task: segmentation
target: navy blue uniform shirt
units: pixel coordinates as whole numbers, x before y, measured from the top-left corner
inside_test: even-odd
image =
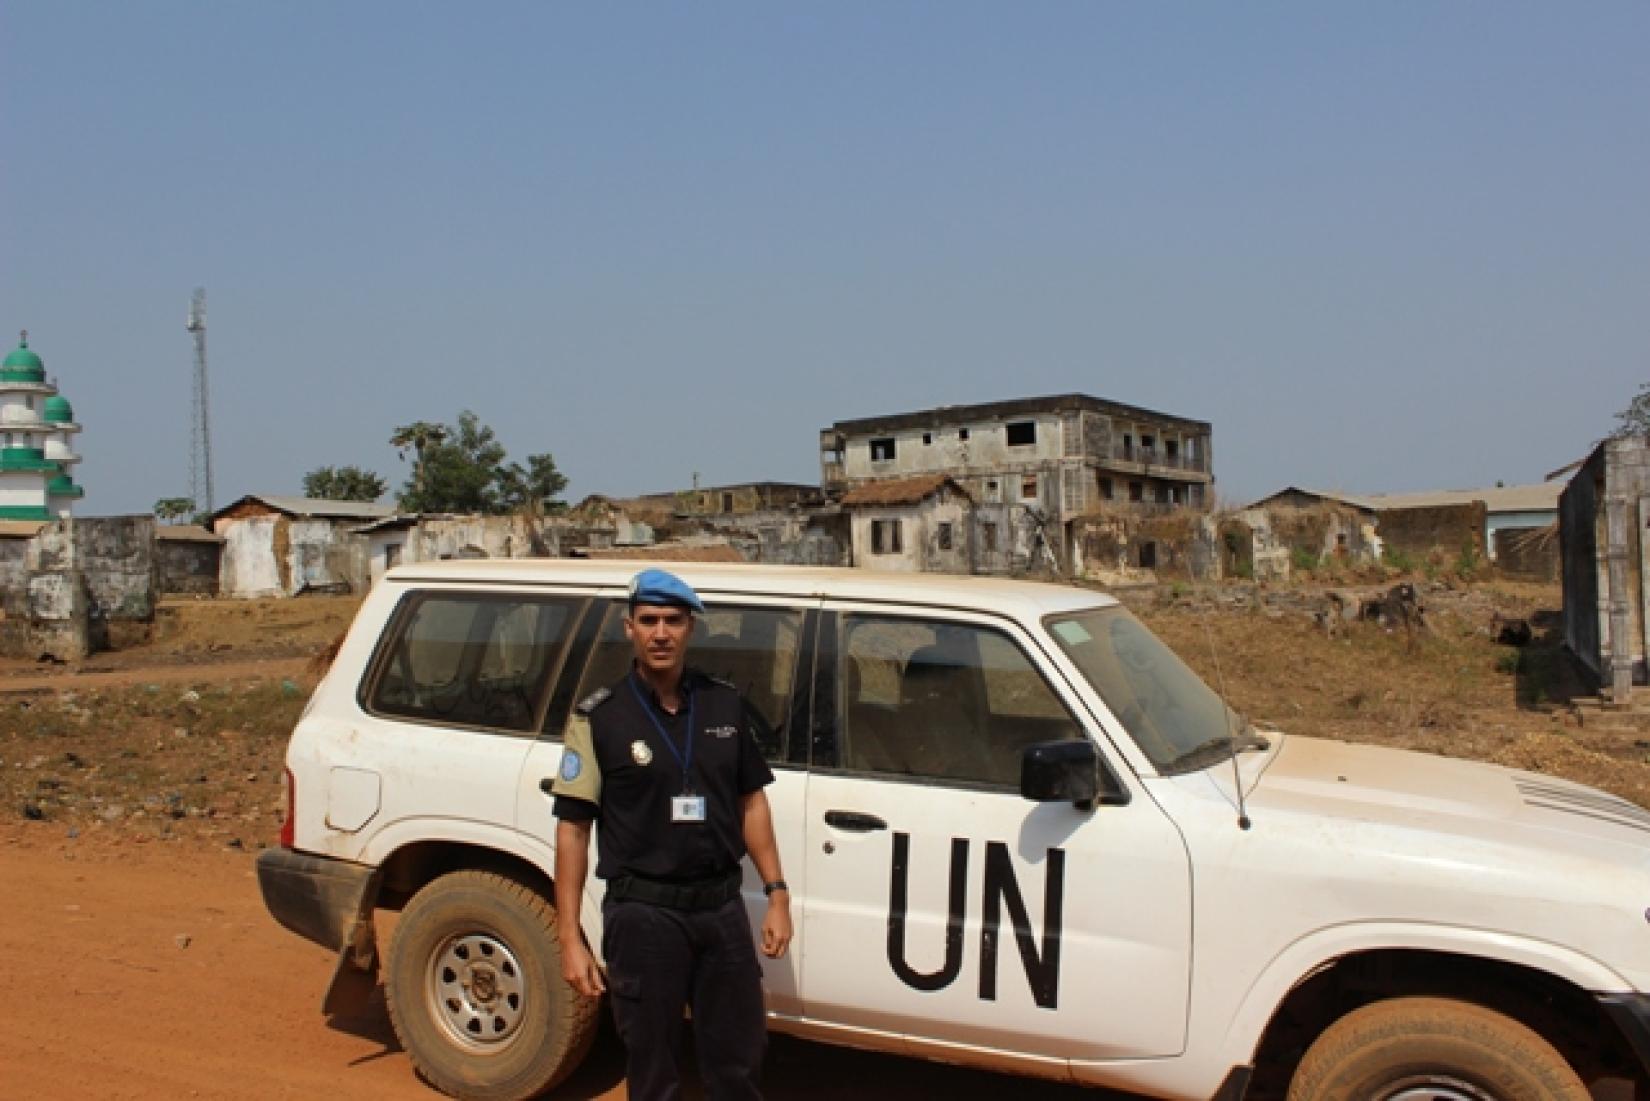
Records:
[[[553,787],[557,818],[597,822],[597,877],[607,879],[629,874],[667,882],[695,881],[733,872],[745,854],[741,810],[742,798],[772,782],[773,776],[759,749],[756,735],[759,719],[734,686],[689,669],[684,671],[677,714],[666,713],[646,684],[635,673],[578,704],[568,731],[562,767]],[[672,799],[685,793],[705,798],[704,822],[673,822]],[[683,762],[689,758],[688,719],[693,719],[690,769],[684,778]]]

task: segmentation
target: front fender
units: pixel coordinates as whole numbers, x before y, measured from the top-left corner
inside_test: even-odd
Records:
[[[1523,967],[1559,978],[1583,990],[1595,992],[1632,990],[1632,983],[1602,962],[1561,944],[1525,937],[1452,926],[1405,922],[1356,922],[1321,928],[1300,937],[1281,950],[1257,972],[1230,1017],[1221,1053],[1235,1064],[1249,1060],[1278,1007],[1298,984],[1341,958],[1365,952],[1399,950],[1427,951],[1486,960]]]

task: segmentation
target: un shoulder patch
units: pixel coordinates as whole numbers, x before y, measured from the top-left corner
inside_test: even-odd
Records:
[[[560,776],[562,780],[569,782],[576,780],[582,772],[582,758],[578,751],[569,749],[564,752],[560,767]]]
[[[601,688],[579,702],[574,709],[577,713],[587,715],[611,697],[612,693],[608,688]]]

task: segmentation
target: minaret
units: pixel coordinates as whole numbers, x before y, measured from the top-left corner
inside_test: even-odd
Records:
[[[42,358],[29,347],[25,329],[18,345],[0,364],[0,519],[47,520],[70,517],[74,501],[83,496],[84,490],[74,482],[70,470],[81,458],[73,449],[71,437],[80,430],[68,401],[58,394],[55,382],[47,382]]]

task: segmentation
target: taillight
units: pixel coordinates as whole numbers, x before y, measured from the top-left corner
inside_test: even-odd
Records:
[[[283,770],[283,789],[285,808],[284,819],[279,832],[279,844],[284,848],[293,848],[295,844],[294,806],[295,802],[295,780],[289,767]]]

